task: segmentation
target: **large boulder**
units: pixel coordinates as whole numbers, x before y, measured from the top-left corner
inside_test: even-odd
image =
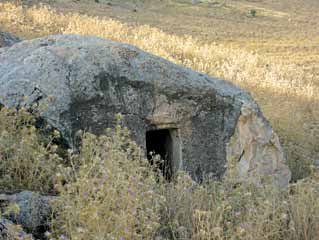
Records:
[[[9,47],[16,43],[21,41],[20,39],[6,32],[1,32],[0,30],[0,48],[3,47]]]
[[[287,186],[291,174],[285,163],[285,158],[277,136],[249,94],[229,82],[207,76],[150,54],[130,45],[89,36],[59,35],[19,43],[10,48],[0,50],[0,102],[11,107],[26,107],[38,111],[48,122],[61,131],[68,143],[73,147],[76,132],[81,129],[97,134],[102,134],[105,129],[115,125],[114,115],[120,112],[123,116],[123,123],[130,129],[133,139],[146,151],[153,151],[165,158],[165,164],[160,166],[169,176],[180,170],[185,170],[197,181],[202,181],[204,177],[221,178],[226,172],[227,166],[234,165],[237,170],[238,178],[243,180],[252,179],[258,182],[264,177],[269,177],[281,186]]]

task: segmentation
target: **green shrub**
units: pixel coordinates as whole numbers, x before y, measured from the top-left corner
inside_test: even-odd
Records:
[[[54,178],[57,167],[61,160],[55,152],[57,148],[53,143],[55,136],[51,136],[47,141],[43,141],[43,138],[39,132],[35,127],[35,118],[24,109],[16,110],[5,108],[0,109],[0,188],[4,191],[9,191],[28,190],[44,192],[50,192],[53,188]]]
[[[252,9],[249,11],[249,15],[252,17],[256,17],[257,13],[258,12],[254,9]]]

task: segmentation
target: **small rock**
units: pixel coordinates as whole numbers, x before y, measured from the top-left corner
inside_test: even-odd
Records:
[[[33,239],[32,235],[28,234],[25,233],[19,225],[16,225],[12,222],[6,219],[2,218],[0,218],[0,240],[33,240]]]
[[[49,219],[51,212],[51,208],[50,203],[55,197],[43,196],[36,193],[28,191],[24,191],[19,193],[11,195],[0,194],[0,201],[3,205],[3,203],[7,202],[7,205],[16,204],[19,208],[19,214],[11,214],[7,218],[12,221],[22,226],[25,231],[32,233],[36,237],[42,236],[48,228],[48,224],[47,220]]]

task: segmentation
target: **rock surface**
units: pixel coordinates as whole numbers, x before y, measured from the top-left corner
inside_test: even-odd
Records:
[[[80,128],[101,135],[106,128],[115,126],[114,115],[120,112],[124,117],[123,122],[130,130],[133,138],[142,148],[147,149],[146,135],[151,130],[166,129],[169,133],[165,144],[171,146],[164,150],[169,154],[171,171],[185,170],[199,183],[206,176],[217,178],[224,176],[229,161],[235,161],[238,174],[242,180],[252,179],[259,182],[260,176],[270,176],[279,186],[286,186],[290,178],[290,172],[285,163],[285,158],[277,136],[272,129],[249,94],[228,82],[198,73],[145,52],[133,46],[94,37],[71,35],[58,35],[19,43],[10,48],[0,50],[0,102],[11,107],[26,107],[38,111],[51,124],[60,130],[70,145],[74,145],[74,137]],[[156,134],[149,139],[156,142]]]
[[[19,214],[12,214],[6,218],[22,226],[25,231],[32,233],[35,237],[39,237],[45,232],[48,227],[48,223],[47,220],[49,219],[51,212],[50,202],[54,197],[42,196],[36,193],[28,191],[24,191],[19,193],[10,195],[4,194],[0,194],[0,203],[8,205],[16,204],[19,208]]]
[[[9,47],[16,43],[21,41],[20,39],[8,33],[4,32],[1,32],[0,30],[0,48],[3,47]]]
[[[33,240],[33,239],[32,235],[27,234],[22,230],[20,226],[16,225],[12,222],[6,219],[2,218],[0,218],[0,240]]]

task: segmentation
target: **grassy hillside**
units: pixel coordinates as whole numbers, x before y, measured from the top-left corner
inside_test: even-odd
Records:
[[[0,3],[0,28],[26,39],[59,33],[89,34],[133,44],[145,50],[196,70],[229,80],[251,92],[278,134],[284,146],[293,175],[293,180],[305,178],[280,191],[270,186],[257,187],[238,184],[233,165],[229,162],[230,175],[222,182],[211,182],[199,186],[186,175],[177,176],[176,182],[166,183],[152,169],[135,143],[131,141],[127,130],[117,126],[115,132],[106,132],[106,136],[97,137],[90,134],[83,134],[83,146],[79,153],[68,152],[61,155],[53,139],[59,135],[55,133],[44,142],[42,133],[33,126],[33,118],[25,111],[18,112],[4,108],[0,112],[0,170],[1,176],[0,187],[9,191],[26,189],[48,193],[58,193],[60,197],[56,205],[51,230],[47,235],[51,239],[154,239],[158,235],[165,236],[169,239],[220,240],[283,240],[316,240],[319,233],[318,171],[311,166],[314,160],[319,159],[319,49],[319,23],[316,18],[319,5],[318,0],[203,0],[201,4],[192,5],[190,0],[133,0],[129,1],[117,0],[82,0],[78,1],[64,0],[48,0],[44,1],[20,0]]]

